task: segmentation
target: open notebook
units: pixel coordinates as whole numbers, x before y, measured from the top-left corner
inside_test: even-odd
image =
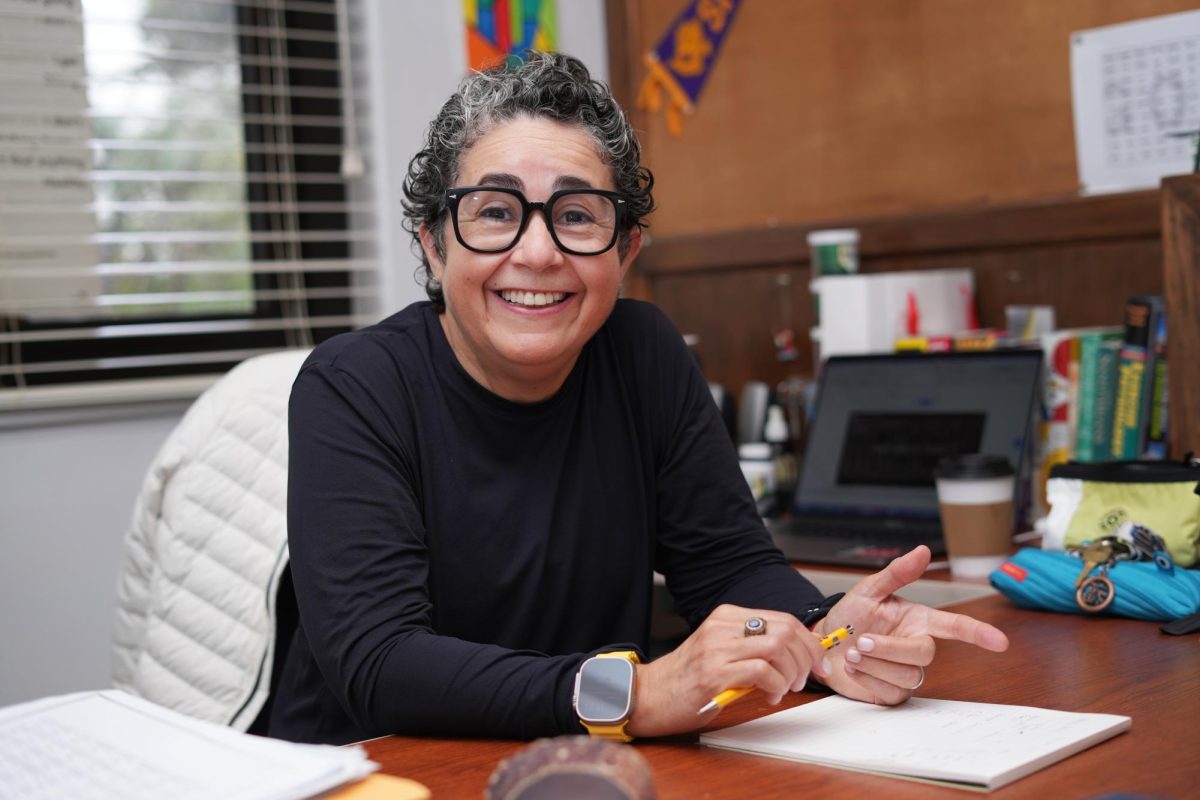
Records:
[[[1004,455],[1019,474],[1030,464],[1031,427],[1040,391],[1041,350],[1013,350],[976,353],[898,354],[832,357],[825,362],[790,517],[767,523],[774,540],[786,556],[795,561],[879,567],[921,543],[929,546],[935,556],[945,552],[933,475],[934,467],[942,456],[981,453]],[[1018,488],[1029,483],[1019,476]]]
[[[900,706],[880,706],[832,696],[735,726],[702,734],[699,741],[709,746],[839,768],[984,790],[999,788],[1129,729],[1132,719],[1120,715],[1068,712],[1031,707],[915,698]]]

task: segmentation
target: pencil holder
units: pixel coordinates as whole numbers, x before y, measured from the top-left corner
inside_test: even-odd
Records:
[[[1177,567],[1167,572],[1153,562],[1121,561],[1111,566],[1105,575],[1111,584],[1111,595],[1099,613],[1162,622],[1176,620],[1200,611],[1200,572]],[[990,574],[990,584],[1016,604],[1027,608],[1079,614],[1091,613],[1078,598],[1080,587],[1076,585],[1085,564],[1081,559],[1060,551],[1048,551],[1035,548],[1023,548]]]

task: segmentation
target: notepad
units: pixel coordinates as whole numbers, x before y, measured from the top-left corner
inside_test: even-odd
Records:
[[[1067,712],[1033,707],[915,698],[900,706],[879,706],[832,696],[732,727],[700,735],[704,745],[863,772],[944,783],[964,788],[990,791],[1017,780],[1131,728],[1131,717],[1110,714]]]

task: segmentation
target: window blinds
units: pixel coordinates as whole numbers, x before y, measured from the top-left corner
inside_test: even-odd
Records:
[[[250,355],[286,347],[305,347],[372,319],[370,203],[351,199],[349,181],[359,179],[346,51],[339,47],[339,0],[0,0],[0,409],[111,397],[186,392]]]

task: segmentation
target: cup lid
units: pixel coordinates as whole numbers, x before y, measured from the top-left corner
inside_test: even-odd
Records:
[[[855,229],[827,229],[811,231],[807,234],[807,241],[810,246],[832,245],[857,243],[859,239],[859,231]]]
[[[740,459],[754,460],[765,459],[770,459],[773,454],[772,449],[770,444],[766,442],[749,442],[738,445],[738,455]]]
[[[1014,471],[1007,458],[999,455],[981,454],[963,454],[965,455],[949,456],[940,459],[933,473],[936,479],[965,480],[994,478],[1014,475]]]

